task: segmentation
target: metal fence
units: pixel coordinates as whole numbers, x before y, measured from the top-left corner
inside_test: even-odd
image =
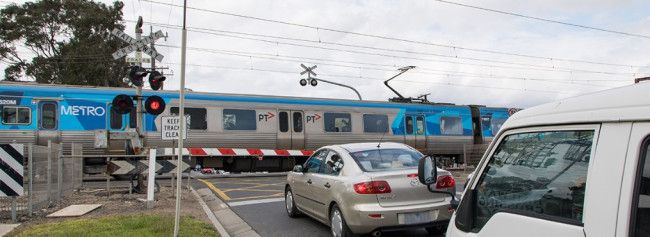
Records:
[[[463,157],[464,167],[469,168],[471,168],[476,167],[482,158],[484,153],[485,153],[489,145],[490,144],[476,144],[474,145],[464,145],[463,148]]]
[[[42,146],[30,144],[25,145],[25,151],[23,187],[25,191],[23,196],[17,197],[6,197],[0,198],[0,214],[3,218],[10,216],[15,219],[16,212],[24,212],[30,216],[36,211],[48,207],[54,202],[61,200],[65,195],[81,188],[82,184],[82,159],[62,156],[63,145],[59,144],[48,142],[48,146]],[[77,144],[70,144],[73,155],[81,156],[81,146]]]

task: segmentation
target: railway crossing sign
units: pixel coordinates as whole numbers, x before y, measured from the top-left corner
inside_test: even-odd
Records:
[[[161,116],[161,136],[162,140],[177,140],[179,135],[180,125],[180,120],[179,116]],[[186,115],[185,118],[186,124],[186,128],[189,128],[190,122],[190,116]],[[187,129],[183,129],[183,139],[187,139]]]
[[[140,50],[147,54],[157,61],[161,61],[165,57],[159,53],[148,45],[160,38],[165,37],[164,33],[160,30],[156,32],[151,35],[143,37],[142,39],[138,40],[128,35],[122,31],[115,28],[111,33],[118,38],[131,45],[120,49],[112,54],[114,59],[118,59],[125,56],[134,51]]]
[[[0,144],[0,197],[13,197],[20,196],[24,194],[23,180],[24,176],[24,144]]]
[[[303,75],[307,73],[308,80],[309,79],[311,79],[313,75],[314,77],[318,75],[313,71],[313,70],[317,68],[317,65],[311,66],[313,67],[308,67],[303,64],[300,64],[300,66],[305,70],[301,72],[300,75]]]
[[[110,175],[126,175],[145,174],[148,172],[149,168],[148,160],[112,160],[107,167],[107,170]],[[163,174],[166,173],[175,173],[177,167],[174,161],[170,160],[157,160],[156,162],[155,173]],[[185,162],[181,162],[181,172],[187,172],[191,166]]]

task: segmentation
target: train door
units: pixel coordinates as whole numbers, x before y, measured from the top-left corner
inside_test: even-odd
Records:
[[[414,128],[415,126],[414,116],[410,115],[406,115],[404,119],[405,131],[405,143],[410,146],[415,147],[416,147],[416,143],[415,132]]]
[[[37,144],[47,144],[47,140],[54,142],[59,142],[60,135],[58,130],[60,117],[59,116],[58,103],[55,101],[40,101],[38,104],[38,111],[37,115],[38,127],[38,138]]]
[[[483,140],[482,123],[479,107],[472,105],[470,105],[472,119],[473,135],[473,144],[483,144],[484,142]]]
[[[413,117],[415,117],[414,131],[415,139],[415,148],[421,151],[426,151],[427,145],[426,129],[425,116],[423,115],[418,115]]]
[[[303,111],[297,111],[283,110],[279,112],[279,122],[277,140],[277,149],[304,149],[304,115]]]

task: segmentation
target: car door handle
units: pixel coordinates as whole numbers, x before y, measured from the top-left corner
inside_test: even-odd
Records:
[[[312,184],[312,180],[310,178],[307,182],[308,184]]]
[[[323,185],[327,188],[330,188],[332,186],[328,183],[327,183]]]

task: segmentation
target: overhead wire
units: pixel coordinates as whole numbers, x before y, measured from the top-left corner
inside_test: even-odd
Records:
[[[208,34],[224,37],[249,40],[253,41],[264,42],[271,44],[278,45],[278,44],[291,46],[325,50],[343,52],[355,54],[360,54],[393,58],[407,59],[412,60],[430,62],[436,62],[460,65],[465,65],[494,68],[500,68],[520,70],[531,70],[555,72],[578,73],[607,74],[605,75],[636,75],[636,73],[627,73],[607,71],[599,71],[582,69],[568,68],[556,66],[543,66],[535,65],[535,67],[526,67],[508,66],[488,64],[483,64],[460,62],[435,59],[427,58],[413,57],[398,55],[363,51],[326,47],[315,45],[308,45],[289,42],[285,42],[256,38],[220,33],[199,30],[191,27],[186,30],[192,32]],[[177,29],[175,26],[171,27],[169,25],[158,23],[151,23],[161,27]],[[495,63],[505,63],[507,62],[491,61]]]
[[[431,82],[429,81],[425,82],[421,81],[401,80],[397,81],[398,82],[421,84],[425,84],[429,85],[431,84],[452,86],[459,87],[469,87],[487,89],[492,89],[507,90],[527,92],[552,93],[553,94],[571,94],[574,92],[562,91],[543,90],[531,89],[526,89],[506,87],[485,86],[481,85],[475,85],[461,84],[449,82]],[[195,64],[186,64],[186,66],[200,67],[204,67],[228,70],[249,71],[258,71],[275,73],[292,74],[296,75],[296,71],[288,71],[268,69],[263,69],[251,67],[237,67],[219,66],[213,65]],[[365,76],[338,75],[340,74],[325,74],[319,73],[319,75],[331,77],[334,77],[350,79],[360,79],[365,80],[382,81],[386,78],[369,77]],[[165,63],[167,64],[176,65],[180,65],[180,63]]]
[[[615,34],[650,39],[650,35],[645,35],[614,30],[584,25],[572,23],[538,17],[512,12],[494,9],[472,5],[461,3],[443,0],[433,0],[442,3],[448,4],[485,11],[501,14],[519,17],[534,20],[550,23],[558,24],[585,29]]]
[[[440,47],[449,48],[456,50],[462,50],[486,53],[511,56],[548,60],[559,61],[583,63],[590,64],[625,67],[644,68],[650,68],[648,65],[630,65],[605,62],[600,62],[587,60],[571,59],[566,58],[542,56],[520,53],[516,53],[497,50],[484,49],[465,47],[454,45],[421,41],[388,36],[379,35],[342,30],[325,27],[320,27],[297,23],[285,21],[264,18],[233,13],[202,8],[198,8],[187,6],[187,9],[215,14],[223,15],[254,20],[266,22],[286,25],[311,29],[319,31],[326,31],[345,34],[367,37],[416,44]],[[142,0],[140,1],[163,5],[177,7],[183,7],[182,5],[166,3],[152,0]]]
[[[391,66],[392,69],[381,68],[361,66],[354,66],[329,63],[323,63],[318,59],[311,61],[284,59],[271,54],[242,52],[238,51],[191,47],[186,48],[189,50],[206,53],[212,53],[224,55],[240,56],[240,57],[272,60],[286,62],[311,63],[321,65],[350,68],[367,70],[371,70],[389,72],[395,72],[397,69]],[[536,81],[560,84],[567,84],[598,87],[612,87],[607,85],[581,83],[589,81],[623,82],[627,81],[595,80],[586,80],[564,81],[552,79],[542,78],[516,77],[481,74],[463,73],[445,71],[441,72],[414,71],[415,74],[431,75],[453,77],[466,77],[482,79],[490,78],[495,79],[505,80]],[[181,48],[179,46],[165,45],[159,45],[162,47]],[[336,63],[355,63],[353,62],[341,62],[334,60],[327,60]],[[282,57],[300,59],[300,57],[284,56]]]

